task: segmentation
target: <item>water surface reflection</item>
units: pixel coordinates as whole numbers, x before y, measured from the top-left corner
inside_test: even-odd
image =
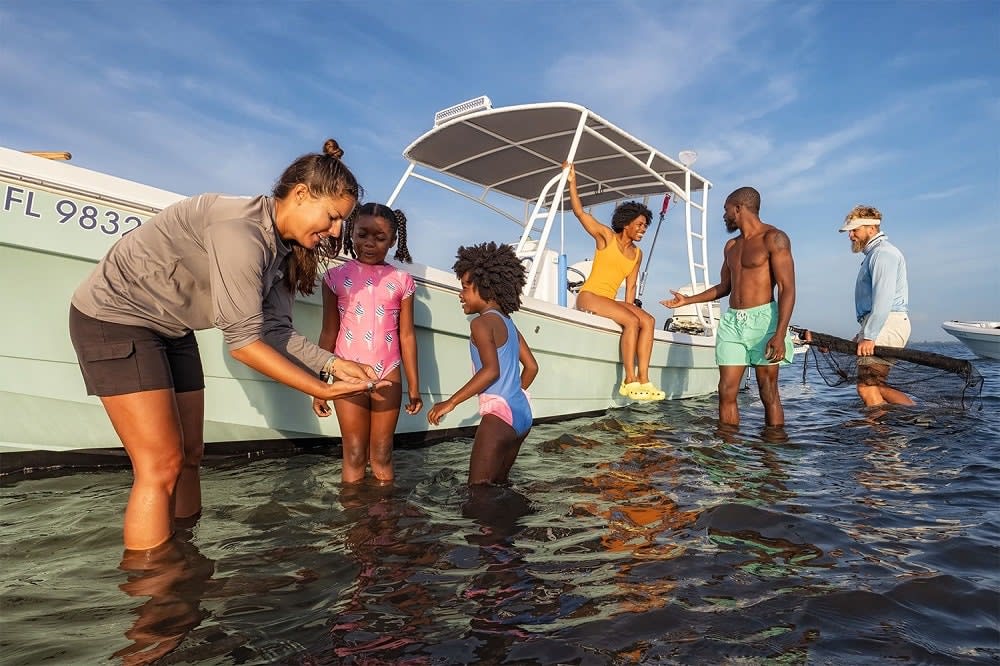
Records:
[[[396,487],[340,486],[338,460],[322,454],[227,464],[205,470],[205,513],[198,524],[155,558],[118,563],[120,505],[104,500],[125,485],[123,473],[112,472],[17,482],[0,495],[5,541],[0,544],[4,659],[16,663],[143,663],[340,664],[473,664],[772,663],[776,664],[985,663],[1000,662],[1000,449],[999,363],[988,377],[982,412],[940,409],[865,411],[852,395],[783,380],[787,425],[783,432],[765,430],[755,395],[741,395],[744,425],[736,432],[717,429],[713,398],[612,411],[602,418],[536,426],[521,451],[511,487],[469,490],[464,483],[471,442],[465,438],[419,450],[398,450]]]

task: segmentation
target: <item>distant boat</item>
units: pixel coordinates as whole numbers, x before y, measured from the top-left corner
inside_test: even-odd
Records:
[[[517,223],[516,228],[497,226],[486,236],[461,238],[467,244],[493,238],[512,241],[529,271],[522,309],[513,316],[543,368],[531,388],[536,419],[553,419],[600,412],[627,402],[617,394],[623,371],[619,359],[620,328],[610,320],[575,309],[570,281],[579,277],[562,255],[562,214],[568,206],[564,161],[574,161],[583,204],[589,206],[671,193],[682,210],[687,239],[674,261],[686,266],[695,290],[708,287],[707,232],[709,182],[681,162],[632,136],[582,106],[568,103],[532,104],[494,109],[486,97],[439,111],[433,127],[404,150],[408,165],[388,203],[395,203],[408,182],[434,185],[479,205],[481,212]],[[119,449],[119,442],[98,399],[87,396],[67,330],[69,302],[75,288],[116,240],[142,225],[159,210],[181,199],[182,195],[56,161],[0,147],[0,296],[6,317],[0,341],[0,467],[8,469],[6,455],[31,454],[32,465],[57,464],[58,458],[37,454]],[[262,450],[261,442],[340,437],[337,418],[317,419],[307,398],[232,360],[217,329],[197,332],[206,377],[205,434],[208,453]],[[455,392],[470,376],[468,321],[458,305],[459,284],[451,270],[414,264],[406,267],[416,281],[415,313],[423,401],[428,406]],[[698,331],[656,331],[649,377],[673,400],[715,392],[719,374],[714,359],[714,319],[710,308],[687,315]],[[476,401],[467,401],[440,427],[427,426],[426,412],[413,416],[401,414],[398,433],[422,438],[469,430],[480,420]],[[297,300],[294,318],[297,329],[315,340],[322,326],[319,294]],[[429,234],[454,224],[446,218],[419,221]]]
[[[974,353],[983,358],[1000,359],[1000,321],[949,321],[942,323],[942,328],[960,341]]]

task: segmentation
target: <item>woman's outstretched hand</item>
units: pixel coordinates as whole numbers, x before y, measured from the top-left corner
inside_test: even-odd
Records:
[[[347,380],[353,378],[366,381],[373,380],[379,380],[379,376],[370,365],[358,363],[341,358],[337,358],[332,369],[332,374],[339,379]]]
[[[317,400],[326,403],[326,401],[369,393],[375,401],[383,398],[378,391],[391,385],[389,380],[366,380],[351,378],[330,382],[319,395],[314,396],[314,411],[320,416],[329,416],[329,406],[317,409]],[[325,409],[326,414],[322,413]]]
[[[661,305],[673,309],[680,307],[688,303],[687,297],[683,294],[674,290],[670,290],[675,297],[669,300],[664,300],[660,301]]]
[[[388,380],[368,380],[351,378],[344,380],[337,380],[327,385],[329,390],[323,391],[322,397],[313,396],[313,412],[322,419],[329,416],[333,413],[328,401],[368,393],[373,401],[379,401],[385,398],[380,392],[381,389],[391,386],[392,382]]]

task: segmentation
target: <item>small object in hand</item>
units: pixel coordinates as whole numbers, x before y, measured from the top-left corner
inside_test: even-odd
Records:
[[[367,384],[367,389],[368,393],[373,391],[375,387],[375,383],[371,381],[370,380]]]

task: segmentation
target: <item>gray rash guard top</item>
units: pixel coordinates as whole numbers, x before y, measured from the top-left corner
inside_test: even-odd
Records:
[[[170,205],[116,243],[74,294],[71,302],[80,312],[102,321],[146,327],[168,338],[181,337],[191,330],[220,329],[231,352],[261,339],[288,357],[318,373],[332,354],[307,340],[292,328],[293,291],[285,284],[283,264],[291,249],[279,236],[275,225],[275,207],[273,197],[234,197],[216,194],[202,194]]]

